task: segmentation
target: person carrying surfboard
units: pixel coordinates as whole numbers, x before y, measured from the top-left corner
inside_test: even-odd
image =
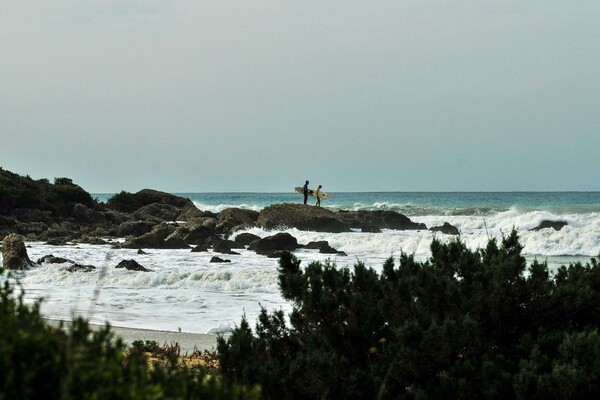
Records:
[[[308,185],[309,185],[309,181],[307,179],[303,187],[304,203],[306,206],[308,197],[309,192]]]
[[[316,202],[315,206],[320,207],[320,205],[321,195],[320,197],[322,185],[319,185],[315,192],[315,195],[317,199]]]

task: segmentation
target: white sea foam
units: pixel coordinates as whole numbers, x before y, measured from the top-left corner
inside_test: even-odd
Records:
[[[271,259],[243,249],[240,255],[219,255],[233,262],[221,264],[209,263],[213,253],[193,253],[188,250],[147,250],[149,254],[139,256],[135,250],[125,249],[114,250],[107,246],[86,245],[68,246],[50,246],[39,243],[28,243],[30,259],[35,260],[47,254],[68,258],[81,264],[91,264],[98,268],[92,272],[66,272],[67,264],[44,265],[16,275],[25,289],[28,302],[43,297],[42,313],[51,318],[70,319],[73,313],[82,315],[100,324],[106,320],[117,326],[195,332],[226,332],[238,323],[245,314],[252,325],[260,311],[261,305],[270,310],[279,308],[289,311],[292,306],[281,297],[278,287],[277,259]],[[484,248],[490,237],[500,239],[514,228],[518,231],[527,259],[548,260],[552,267],[574,261],[584,261],[600,253],[600,213],[558,214],[547,211],[522,210],[517,207],[488,215],[427,215],[411,217],[412,221],[425,223],[429,227],[449,222],[460,230],[462,239],[470,249]],[[443,241],[453,240],[453,237],[429,231],[403,231],[385,230],[381,233],[348,232],[335,234],[303,231],[287,229],[302,245],[312,241],[327,240],[332,247],[345,252],[347,256],[321,254],[314,250],[300,249],[295,254],[306,264],[312,261],[330,260],[340,266],[351,266],[359,260],[379,271],[386,258],[399,256],[401,252],[412,254],[419,260],[426,260],[430,255],[430,244],[434,236]],[[114,268],[123,259],[135,259],[152,272],[137,272]],[[532,231],[543,220],[564,221],[568,224],[559,231],[551,229]],[[253,228],[246,231],[263,238],[276,232]]]
[[[228,208],[239,208],[252,210],[256,211],[260,211],[263,207],[258,205],[240,204],[233,205],[231,204],[223,204],[213,205],[202,203],[197,201],[193,201],[194,205],[200,210],[207,211],[215,213],[218,213]]]

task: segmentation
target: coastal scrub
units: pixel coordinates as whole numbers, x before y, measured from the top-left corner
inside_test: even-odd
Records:
[[[417,262],[412,255],[401,254],[397,265],[392,258],[388,259],[380,275],[360,262],[351,269],[314,261],[303,269],[299,260],[288,252],[279,261],[279,284],[283,296],[294,304],[288,320],[281,310],[270,313],[263,309],[253,333],[245,319],[229,338],[220,338],[218,344],[222,373],[244,385],[259,384],[266,399],[367,399],[477,398],[500,399],[591,398],[600,394],[600,335],[600,267],[596,259],[585,265],[578,263],[562,267],[552,276],[545,263],[536,261],[527,266],[517,234],[515,230],[499,243],[492,238],[484,249],[471,251],[458,239],[445,244],[434,239],[431,245],[432,257],[426,262]]]

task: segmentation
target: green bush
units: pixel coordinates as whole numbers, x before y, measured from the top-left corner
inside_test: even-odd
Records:
[[[138,348],[126,349],[120,338],[115,338],[108,325],[98,331],[92,331],[85,320],[77,318],[70,328],[48,326],[39,313],[39,303],[30,306],[23,303],[23,296],[16,297],[10,285],[6,282],[0,289],[0,399],[74,399],[258,399],[258,389],[250,391],[229,383],[224,379],[208,375],[206,371],[197,367],[179,367],[176,359],[150,367],[146,357]]]
[[[281,310],[269,314],[263,309],[253,333],[245,319],[228,339],[220,338],[218,344],[222,373],[244,385],[261,384],[264,397],[270,399],[414,399],[447,398],[509,399],[588,398],[600,394],[600,269],[595,259],[589,264],[563,267],[552,277],[545,263],[534,262],[528,269],[515,231],[499,244],[491,239],[486,248],[472,252],[459,239],[446,244],[433,240],[431,260],[417,263],[411,255],[401,254],[398,266],[389,258],[380,274],[358,262],[352,270],[315,262],[303,269],[292,254],[284,254],[279,261],[279,281],[283,296],[294,304],[288,323]]]
[[[134,194],[124,191],[122,191],[110,197],[107,201],[107,206],[112,209],[122,212],[130,213],[135,211],[146,204],[140,201],[139,197]]]
[[[67,178],[56,178],[53,185],[47,179],[33,180],[28,176],[24,177],[2,169],[0,167],[0,214],[7,215],[19,210],[28,209],[32,209],[38,211],[50,211],[54,217],[65,217],[71,215],[74,204],[81,203],[91,208],[96,208],[98,204],[90,194]]]

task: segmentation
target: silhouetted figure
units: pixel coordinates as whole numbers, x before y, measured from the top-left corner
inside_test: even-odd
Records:
[[[307,179],[306,182],[303,187],[304,203],[306,206],[308,197],[309,192],[308,185],[309,185],[309,181]]]

